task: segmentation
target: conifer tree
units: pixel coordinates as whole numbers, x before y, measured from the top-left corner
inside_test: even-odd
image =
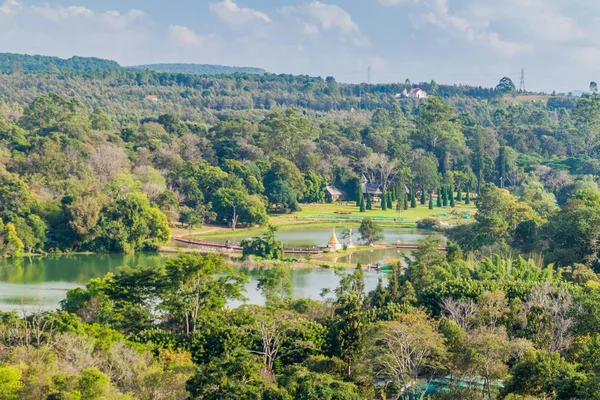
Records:
[[[404,192],[402,196],[403,198],[403,206],[404,210],[408,210],[408,197],[406,193]]]
[[[465,200],[465,204],[468,205],[470,204],[470,196],[469,187],[468,185],[466,189]]]
[[[453,195],[451,193],[449,197],[450,199],[450,206],[451,208],[455,208],[455,200]]]
[[[442,194],[440,189],[438,189],[437,196],[437,202],[436,206],[440,208],[442,207]]]
[[[388,209],[392,209],[393,207],[393,202],[392,193],[388,193],[387,201],[387,205]]]
[[[433,206],[433,200],[432,193],[430,193],[429,196],[429,208],[431,211],[434,207]]]
[[[420,201],[421,205],[425,205],[426,203],[426,191],[423,189],[422,188]]]
[[[462,195],[460,186],[458,186],[457,190],[456,201],[461,202],[462,200]]]
[[[414,185],[412,185],[411,188],[411,208],[415,208],[417,207],[416,196],[414,188]]]
[[[442,201],[443,207],[447,207],[448,205],[447,191],[446,190],[443,186],[441,190],[442,192]]]
[[[366,210],[372,210],[372,208],[371,195],[367,193],[366,208]]]
[[[360,212],[365,212],[366,210],[364,198],[361,193],[361,195],[359,201],[360,202],[359,206],[360,208]]]
[[[387,209],[387,197],[388,193],[384,191],[382,194],[381,199],[381,209],[384,211],[388,210]]]
[[[359,185],[358,184],[357,191],[357,197],[356,206],[359,207],[362,200],[363,201],[362,187]]]

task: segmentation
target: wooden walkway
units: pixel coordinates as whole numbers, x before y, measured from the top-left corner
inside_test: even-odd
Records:
[[[239,244],[231,242],[215,242],[199,239],[195,239],[187,237],[179,236],[172,239],[178,242],[205,247],[214,248],[237,252],[242,252],[243,248]],[[284,252],[290,254],[317,254],[321,253],[321,250],[314,248],[284,248]]]

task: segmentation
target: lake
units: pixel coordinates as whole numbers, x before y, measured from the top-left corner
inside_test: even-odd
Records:
[[[302,228],[302,226],[282,227],[276,234],[277,239],[283,241],[286,247],[291,248],[295,248],[312,247],[327,244],[331,237],[333,228],[335,225],[333,222],[331,227],[322,226],[316,227]],[[411,228],[395,227],[383,227],[384,239],[385,243],[395,244],[399,242],[405,244],[414,244],[433,235],[438,236],[440,235],[432,231]],[[239,242],[245,238],[241,237],[214,236],[216,237],[207,236],[206,240],[226,242],[227,241]],[[358,232],[358,226],[353,227],[352,239],[355,244],[360,244],[360,235]],[[341,236],[348,226],[336,226],[336,232],[338,239],[342,242]]]
[[[22,308],[31,309],[41,302],[46,309],[56,309],[68,290],[78,287],[82,287],[91,279],[101,277],[110,272],[115,272],[119,266],[160,266],[169,255],[151,254],[137,254],[133,255],[75,255],[55,257],[26,258],[0,261],[0,311],[12,310]],[[313,269],[311,270],[292,270],[292,293],[295,298],[305,297],[319,300],[321,291],[326,288],[335,289],[340,281],[331,269]],[[286,247],[310,247],[327,243],[331,236],[331,228],[326,227],[303,229],[296,227],[292,229],[283,229],[277,233],[279,239],[284,241]],[[335,262],[344,263],[360,263],[364,265],[371,263],[384,262],[389,259],[398,259],[409,252],[393,248],[359,251],[347,256],[342,254]],[[386,242],[412,244],[436,234],[433,232],[414,229],[387,227],[384,232]],[[256,288],[257,280],[262,270],[238,270],[251,276],[246,289],[249,303],[262,304],[264,300]],[[377,283],[379,273],[365,271],[367,291],[373,289]],[[353,233],[353,241],[358,244],[359,238],[356,228]],[[345,227],[337,227],[337,234],[340,240]],[[220,237],[222,241],[229,240],[225,237]],[[233,308],[240,303],[232,303]]]
[[[115,272],[119,266],[132,266],[142,265],[157,266],[162,264],[168,255],[148,254],[137,254],[135,255],[75,255],[56,257],[13,259],[0,262],[0,310],[4,311],[24,309],[29,310],[35,309],[40,302],[48,310],[56,309],[68,290],[78,287],[82,287],[91,279],[101,277],[110,272]],[[318,299],[323,288],[336,289],[340,280],[331,269],[311,269],[309,270],[291,270],[292,297]],[[253,304],[263,304],[264,300],[256,288],[258,278],[264,271],[258,270],[236,269],[240,272],[246,273],[250,278],[246,288],[247,302]],[[367,290],[371,290],[376,286],[380,273],[365,271],[365,281]],[[234,302],[229,305],[235,307],[242,303]]]

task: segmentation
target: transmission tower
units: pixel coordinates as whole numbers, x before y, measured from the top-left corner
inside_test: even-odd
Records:
[[[519,91],[521,92],[525,92],[526,90],[525,77],[525,73],[524,69],[522,69],[521,74],[521,78],[520,87]]]

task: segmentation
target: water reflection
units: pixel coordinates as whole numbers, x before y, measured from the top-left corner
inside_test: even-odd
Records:
[[[283,241],[286,247],[311,247],[328,243],[332,233],[332,226],[313,227],[304,229],[300,226],[287,228],[283,227],[278,231],[276,235],[279,240]],[[384,241],[391,244],[395,244],[399,242],[406,244],[414,244],[433,235],[439,235],[431,231],[397,227],[384,227]],[[207,237],[213,241],[233,241],[238,242],[244,239],[239,237]],[[354,225],[352,239],[354,243],[360,243],[360,235],[356,226]],[[348,226],[338,225],[336,229],[339,238],[342,232],[349,228]]]
[[[101,277],[110,272],[115,272],[119,266],[135,267],[139,265],[160,266],[169,255],[144,254],[134,255],[74,255],[70,256],[7,260],[0,262],[0,310],[4,311],[24,308],[30,310],[42,302],[45,309],[56,309],[68,290],[78,287],[83,287],[91,279]],[[322,289],[334,289],[338,286],[340,278],[330,269],[312,269],[310,270],[291,270],[292,294],[295,298],[304,298],[319,299]],[[257,280],[266,271],[255,269],[237,269],[241,272],[248,274],[250,278],[246,288],[247,302],[251,304],[263,304],[264,300],[256,288]],[[365,271],[366,290],[372,290],[377,285],[378,273]],[[235,307],[242,303],[234,302],[230,306]]]

